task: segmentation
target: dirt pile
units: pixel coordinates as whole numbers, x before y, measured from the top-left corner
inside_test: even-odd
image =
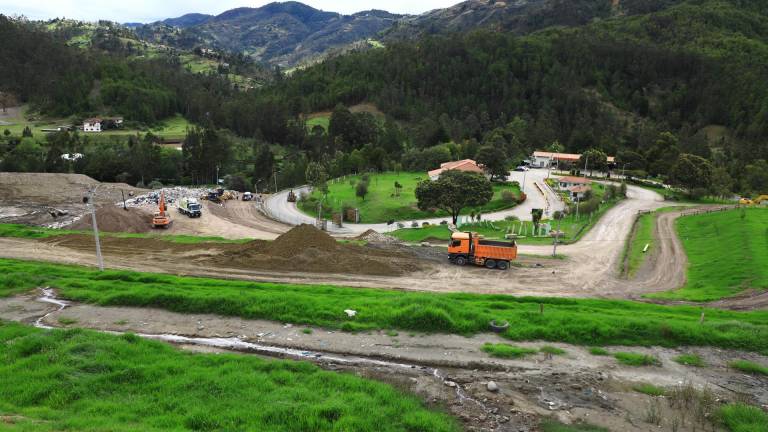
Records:
[[[365,241],[370,243],[383,244],[399,244],[403,242],[394,237],[383,234],[371,229],[354,238],[356,240]]]
[[[98,209],[96,213],[97,224],[100,231],[107,232],[144,233],[152,231],[151,222],[151,214],[141,209],[133,208],[125,210],[121,207],[115,206],[106,206]],[[89,214],[85,214],[82,218],[65,228],[73,230],[88,230],[92,229],[92,219]]]
[[[282,235],[272,242],[254,241],[241,246],[238,250],[225,253],[212,259],[216,264],[250,268],[269,269],[278,271],[383,275],[397,275],[421,269],[413,257],[399,252],[368,248],[356,245],[339,243],[326,233],[310,225],[300,225]]]

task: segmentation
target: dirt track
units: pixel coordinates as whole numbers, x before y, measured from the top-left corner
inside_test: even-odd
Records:
[[[177,343],[197,351],[228,349],[256,354],[312,361],[329,370],[346,371],[391,383],[420,395],[427,403],[441,405],[462,421],[466,430],[535,431],[540,418],[552,417],[568,423],[584,421],[616,430],[632,432],[670,430],[676,419],[687,419],[675,429],[681,432],[718,429],[693,416],[694,406],[676,407],[673,398],[659,399],[642,395],[631,390],[634,384],[647,383],[669,388],[707,389],[713,396],[725,401],[742,400],[765,406],[768,402],[768,383],[765,379],[735,372],[726,365],[735,358],[742,358],[765,363],[768,359],[755,354],[706,348],[674,349],[627,347],[612,347],[612,351],[631,351],[654,355],[662,362],[660,367],[629,367],[620,365],[611,357],[593,356],[583,347],[560,344],[550,344],[567,351],[563,356],[533,355],[517,360],[493,359],[479,349],[483,344],[505,342],[500,336],[485,334],[469,337],[436,334],[346,333],[316,328],[304,333],[305,327],[273,322],[198,314],[179,314],[162,310],[118,307],[103,307],[74,304],[62,310],[31,295],[0,299],[0,318],[30,323],[45,315],[41,325],[60,327],[59,318],[67,317],[75,326],[103,331],[130,332]],[[671,359],[684,352],[699,354],[706,362],[708,367],[696,368],[681,366]],[[651,406],[659,410],[662,428],[649,422],[647,414]],[[500,389],[496,392],[489,391],[486,384],[493,380]],[[539,349],[542,343],[530,342],[517,345]]]

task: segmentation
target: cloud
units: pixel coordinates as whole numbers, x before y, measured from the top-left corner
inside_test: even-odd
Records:
[[[47,19],[61,17],[90,21],[102,19],[120,22],[149,22],[183,15],[189,13],[199,13],[218,14],[235,7],[259,7],[271,1],[218,0],[214,2],[209,0],[133,0],[129,1],[101,0],[0,0],[0,13],[8,15],[24,15],[31,19]],[[410,0],[305,0],[306,4],[322,10],[348,14],[371,9],[381,9],[396,13],[406,13],[415,14],[438,8],[450,6],[456,0],[424,0],[417,2]]]

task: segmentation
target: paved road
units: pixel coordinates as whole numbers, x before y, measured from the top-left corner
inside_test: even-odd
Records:
[[[492,221],[503,220],[509,216],[515,216],[523,220],[531,220],[531,209],[536,208],[545,209],[547,215],[551,216],[554,211],[564,209],[565,205],[559,198],[557,194],[546,185],[547,170],[540,169],[526,172],[512,172],[508,179],[512,181],[518,181],[521,185],[525,179],[524,190],[528,197],[524,203],[511,209],[483,215],[483,219]],[[289,191],[285,190],[271,196],[265,201],[265,211],[273,219],[290,225],[309,224],[315,224],[315,218],[309,216],[300,211],[294,203],[289,203],[287,199]],[[332,234],[341,235],[358,235],[370,229],[384,233],[397,229],[396,225],[388,225],[384,223],[372,224],[346,224],[341,228],[333,226],[329,222],[328,229]],[[443,217],[417,220],[416,222],[420,225],[425,222],[432,224],[438,224],[447,218]],[[294,193],[308,192],[309,188],[305,186],[293,189]],[[409,226],[411,221],[405,221]]]

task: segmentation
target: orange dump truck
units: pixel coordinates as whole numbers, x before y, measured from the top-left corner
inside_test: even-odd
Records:
[[[470,232],[458,232],[452,234],[451,242],[448,248],[450,262],[454,264],[462,266],[470,263],[491,269],[496,268],[503,270],[508,270],[511,261],[517,259],[517,244],[513,241],[499,241],[483,240],[479,234]]]

